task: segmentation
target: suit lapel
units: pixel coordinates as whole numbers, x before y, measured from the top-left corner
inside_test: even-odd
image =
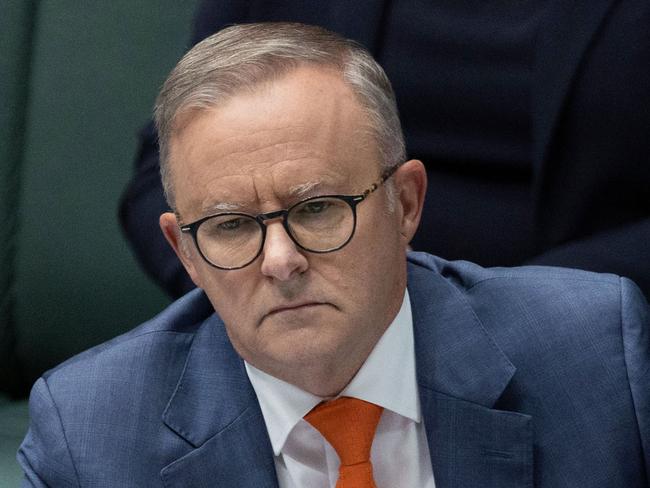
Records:
[[[536,62],[533,74],[532,97],[533,129],[533,162],[537,178],[535,191],[539,195],[543,182],[539,177],[548,160],[551,143],[564,106],[581,61],[590,43],[607,14],[614,0],[600,0],[578,1],[554,0],[549,6],[545,17],[540,26],[536,52]]]
[[[533,430],[530,416],[516,413],[495,410],[425,389],[421,393],[422,408],[431,457],[434,476],[437,488],[533,488]]]
[[[271,446],[262,414],[253,389],[247,377],[243,363],[230,344],[223,323],[214,313],[200,328],[193,342],[183,374],[163,416],[164,423],[195,448],[160,471],[165,487],[209,486],[268,487],[278,487]]]
[[[490,337],[463,296],[452,284],[437,273],[409,263],[409,295],[412,303],[416,356],[416,364],[422,410],[437,488],[517,488],[532,487],[532,454],[533,450],[531,417],[523,414],[493,410],[492,407],[509,383],[515,371],[514,367]]]

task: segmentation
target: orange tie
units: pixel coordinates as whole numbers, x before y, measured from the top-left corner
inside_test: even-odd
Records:
[[[305,416],[305,420],[315,427],[332,446],[338,454],[340,461],[339,477],[335,488],[376,488],[372,472],[372,465],[370,461],[370,452],[376,428],[383,410],[380,406],[356,398],[342,397],[329,402],[319,404]]]

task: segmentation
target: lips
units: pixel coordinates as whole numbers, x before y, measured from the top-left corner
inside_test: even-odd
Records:
[[[300,302],[302,303],[291,304],[287,304],[275,307],[268,312],[267,316],[282,312],[296,310],[307,309],[323,305],[327,305],[326,303],[320,302]]]

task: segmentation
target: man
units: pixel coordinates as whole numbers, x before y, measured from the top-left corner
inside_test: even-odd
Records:
[[[19,453],[27,486],[77,486],[370,487],[647,487],[650,452],[650,351],[647,304],[636,286],[624,278],[555,268],[485,269],[467,262],[447,262],[426,254],[405,254],[418,224],[427,183],[422,163],[406,159],[392,90],[382,70],[362,48],[322,29],[295,24],[252,24],[231,27],[201,42],[182,59],[163,86],[156,108],[166,195],[174,212],[161,215],[161,229],[199,289],[186,295],[159,316],[127,334],[64,363],[35,383],[30,402],[32,423]]]
[[[192,44],[231,24],[278,20],[317,24],[365,45],[388,74],[398,103],[404,135],[410,157],[421,160],[427,169],[428,187],[420,225],[411,243],[413,248],[452,260],[465,259],[486,266],[550,265],[613,273],[631,278],[650,297],[650,177],[648,128],[650,124],[650,63],[647,30],[650,20],[650,2],[634,0],[595,0],[504,2],[481,9],[474,0],[448,2],[412,0],[294,0],[263,2],[252,0],[200,0],[193,25]],[[157,221],[160,214],[168,209],[160,178],[157,134],[152,123],[141,131],[134,171],[120,204],[121,227],[144,271],[175,299],[195,286],[160,232]]]

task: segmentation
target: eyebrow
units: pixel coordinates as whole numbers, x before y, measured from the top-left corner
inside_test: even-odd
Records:
[[[286,193],[287,197],[291,199],[298,199],[312,193],[314,190],[323,186],[323,182],[319,180],[315,180],[295,185],[289,188]],[[246,208],[248,204],[233,202],[219,202],[202,207],[202,212],[208,215],[223,212],[237,211]]]
[[[226,211],[234,211],[242,209],[245,205],[240,203],[228,202],[221,202],[209,205],[202,207],[202,212],[209,214],[221,212]]]
[[[305,196],[310,193],[315,189],[323,186],[323,181],[311,181],[292,186],[287,192],[287,196],[291,198],[296,198]]]

